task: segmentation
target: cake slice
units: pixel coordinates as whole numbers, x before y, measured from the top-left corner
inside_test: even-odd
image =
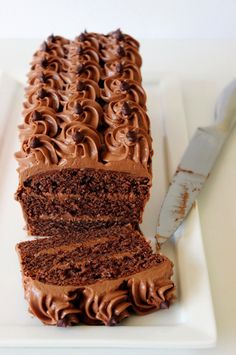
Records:
[[[37,239],[19,243],[17,249],[21,265],[25,293],[25,297],[29,304],[29,311],[45,324],[61,326],[75,325],[80,323],[114,325],[133,313],[143,315],[159,309],[167,308],[173,298],[174,284],[171,280],[173,265],[166,257],[160,254],[154,254],[149,243],[141,233],[127,225],[120,228],[101,229],[95,232],[79,233],[74,238],[63,235]]]
[[[15,197],[21,204],[28,234],[46,236],[63,234],[72,235],[91,229],[97,229],[115,224],[121,226],[131,222],[134,226],[142,221],[143,210],[148,199],[152,178],[151,167],[152,145],[149,120],[146,108],[146,95],[142,85],[142,80],[140,71],[141,61],[138,42],[130,36],[118,30],[107,35],[95,33],[82,33],[72,41],[59,36],[49,36],[33,57],[26,90],[23,114],[24,122],[19,126],[21,149],[15,154],[19,165],[19,185]]]

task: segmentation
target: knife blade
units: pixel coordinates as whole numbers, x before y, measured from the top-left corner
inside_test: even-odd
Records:
[[[236,79],[224,89],[217,102],[215,110],[215,122],[212,126],[206,127],[199,127],[190,142],[179,164],[173,177],[166,195],[162,204],[158,219],[156,239],[158,244],[162,244],[171,237],[188,214],[194,202],[199,194],[209,175],[225,142],[235,123],[236,115]]]

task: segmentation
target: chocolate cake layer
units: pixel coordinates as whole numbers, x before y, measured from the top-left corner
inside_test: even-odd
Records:
[[[83,231],[80,235],[72,237],[74,243],[85,243],[89,242],[92,234],[93,241],[99,240],[102,236],[102,238],[107,238],[111,236],[116,237],[121,237],[124,235],[131,235],[131,239],[134,236],[140,235],[139,231],[134,229],[131,224],[126,225],[121,227],[116,226],[107,228],[106,226],[101,227],[95,232],[87,231]],[[44,238],[43,245],[41,242],[41,238],[35,239],[33,245],[35,253],[37,253],[43,250],[51,248],[59,248],[68,243],[68,237],[63,234],[61,234],[59,239],[59,236],[52,238]],[[21,249],[25,251],[25,253],[29,253],[33,244],[27,242],[21,242]]]
[[[46,324],[55,324],[59,326],[73,325],[83,322],[89,324],[101,324],[114,325],[134,312],[142,315],[158,309],[168,307],[173,298],[174,285],[171,279],[173,265],[165,256],[153,253],[149,243],[141,234],[130,226],[126,226],[112,230],[101,229],[96,232],[83,233],[74,237],[56,236],[19,243],[17,249],[20,259],[25,291],[25,296],[29,303],[29,310]]]
[[[26,179],[17,192],[17,198],[20,198],[20,194],[24,192],[29,194],[34,193],[41,195],[47,193],[54,194],[77,195],[86,197],[88,195],[94,197],[104,197],[105,193],[109,198],[119,193],[121,199],[121,194],[124,199],[128,196],[132,195],[138,198],[142,198],[142,195],[147,195],[149,190],[149,179],[146,177],[139,177],[123,172],[108,171],[104,170],[86,169],[68,169],[49,171],[45,173],[38,174]]]
[[[35,54],[32,61],[26,90],[23,115],[25,121],[19,126],[21,145],[21,150],[15,154],[19,164],[19,186],[15,197],[21,203],[29,234],[34,229],[34,235],[45,235],[42,229],[30,224],[32,220],[48,214],[57,223],[72,217],[84,222],[84,217],[88,216],[93,217],[95,223],[100,223],[103,217],[109,216],[125,223],[129,220],[133,225],[141,222],[144,207],[149,197],[149,191],[151,184],[151,166],[152,146],[150,134],[150,125],[146,110],[146,95],[142,86],[142,80],[140,71],[141,61],[138,42],[129,35],[116,31],[107,35],[84,32],[72,41],[59,36],[50,36]],[[62,196],[58,198],[57,194],[75,195],[75,199]],[[47,226],[47,233],[54,233],[56,230]],[[78,200],[83,196],[84,201]],[[113,194],[117,194],[114,199]]]
[[[130,221],[140,221],[141,217],[140,215],[143,204],[143,200],[135,201],[112,200],[104,198],[103,200],[96,197],[95,199],[79,197],[59,197],[54,195],[46,196],[32,195],[22,194],[21,201],[25,212],[28,218],[32,218],[48,216],[58,219],[74,219],[79,220],[83,217],[99,217],[101,219],[106,216],[115,219],[118,215],[120,219],[130,219]]]
[[[56,220],[48,218],[41,218],[29,219],[28,221],[27,229],[30,235],[37,236],[37,235],[44,236],[58,235],[73,236],[80,236],[81,232],[92,231],[97,231],[103,228],[113,228],[120,227],[131,222],[127,218],[127,220],[122,219],[118,220],[117,219],[113,220],[103,217],[103,219],[96,218],[96,221],[92,218],[87,218],[82,220],[76,221],[71,219],[69,220]],[[134,228],[137,229],[137,224],[133,224]]]

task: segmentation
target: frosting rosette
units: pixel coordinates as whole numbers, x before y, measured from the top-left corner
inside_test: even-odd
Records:
[[[104,120],[109,126],[114,128],[122,125],[126,125],[131,126],[137,128],[141,128],[148,132],[149,132],[149,127],[150,125],[148,116],[144,109],[139,105],[133,101],[124,99],[120,101],[112,101],[104,107]]]
[[[31,63],[31,71],[36,71],[38,72],[47,69],[47,70],[59,73],[60,72],[67,72],[70,64],[68,60],[64,58],[56,56],[53,56],[48,53],[44,53],[42,52],[37,55],[38,56],[33,57],[33,59]]]
[[[71,66],[70,71],[71,73],[76,75],[77,78],[89,79],[94,81],[97,82],[99,81],[101,76],[100,69],[99,65],[94,61],[87,61],[87,62],[76,64]]]
[[[91,33],[90,33],[86,31],[80,33],[80,35],[75,38],[74,42],[78,45],[82,45],[85,47],[90,47],[96,49],[94,50],[98,50],[99,48],[99,35],[91,32]]]
[[[83,298],[82,307],[84,310],[84,321],[88,324],[96,324],[100,322],[106,325],[114,325],[130,315],[129,310],[131,304],[128,299],[128,294],[127,290],[115,290],[107,294],[99,296],[95,293],[93,289],[88,287],[83,290],[84,300]]]
[[[23,170],[32,167],[41,163],[48,166],[55,164],[58,164],[59,160],[59,156],[57,153],[56,139],[55,139],[43,134],[38,134],[30,137],[22,143],[22,147],[21,151],[17,152],[15,156],[19,164],[19,170]]]
[[[142,80],[141,73],[139,67],[133,63],[125,60],[117,60],[113,61],[110,61],[104,64],[104,78],[109,77],[116,77],[122,79],[130,79],[136,81],[140,83]]]
[[[129,280],[128,279],[129,294],[132,304],[133,308],[136,313],[141,315],[149,313],[157,309],[164,308],[169,308],[169,303],[173,296],[174,285],[172,281],[168,281],[168,283],[164,285],[160,286],[156,284],[153,280],[140,280],[133,278]]]
[[[124,43],[137,49],[139,49],[139,42],[133,38],[133,37],[129,35],[124,33],[118,28],[117,30],[113,31],[108,34],[108,37],[110,41],[114,41],[116,43]]]
[[[78,61],[84,63],[88,61],[94,61],[98,63],[99,63],[100,58],[99,57],[98,51],[92,47],[87,47],[85,43],[83,42],[79,44],[74,42],[73,42],[70,47],[69,54],[69,59],[73,61],[73,62],[77,62]]]
[[[150,166],[152,152],[150,135],[142,128],[134,128],[131,126],[120,126],[113,129],[108,129],[105,133],[105,143],[106,149],[103,155],[103,160],[107,162],[118,161],[129,159],[137,163],[142,165],[145,169],[149,170]]]
[[[69,40],[59,35],[50,34],[52,35],[48,36],[47,41],[48,45],[52,46],[52,47],[57,45],[62,46],[68,45],[70,42]]]
[[[69,90],[71,91],[72,95],[69,99],[69,101],[73,101],[72,100],[77,98],[86,99],[96,100],[96,98],[100,97],[100,89],[98,85],[95,81],[89,79],[77,78],[76,78],[74,82],[70,84]],[[73,94],[73,93],[76,93],[75,98]]]
[[[31,111],[35,109],[37,110],[40,107],[48,107],[55,111],[59,111],[61,108],[64,96],[63,97],[63,92],[59,91],[56,92],[55,90],[47,87],[45,89],[43,85],[39,85],[31,87],[30,86],[27,90],[26,95],[25,94],[27,101],[23,102],[24,110],[22,114],[27,115],[29,109]]]
[[[118,59],[122,59],[127,60],[135,64],[139,67],[141,66],[142,62],[141,56],[140,55],[137,49],[133,47],[126,44],[121,45],[121,44],[114,43],[110,43],[106,46],[101,48],[100,51],[100,57],[104,62],[117,60]]]
[[[49,137],[53,137],[57,135],[58,129],[57,118],[55,113],[51,108],[47,107],[41,107],[37,110],[30,111],[26,114],[25,118],[24,123],[18,126],[20,130],[20,139],[21,141],[27,139],[32,135],[41,134],[48,135]]]
[[[67,46],[70,42],[69,40],[64,38],[60,36],[50,35],[47,39],[47,41],[44,41],[41,46],[39,52],[38,50],[35,54],[35,56],[38,56],[41,52],[45,53],[49,53],[50,55],[55,56],[63,57],[67,55],[68,51]]]
[[[60,74],[54,71],[50,70],[44,70],[40,69],[40,70],[31,71],[28,76],[28,82],[30,86],[36,86],[40,84],[44,84],[45,86],[46,87],[51,88],[57,90],[62,90],[65,86],[65,82]]]
[[[58,114],[57,116],[61,122],[65,122],[68,123],[72,121],[78,121],[82,123],[90,126],[95,129],[97,128],[101,120],[103,113],[101,106],[95,101],[87,99],[85,99],[79,100],[81,99],[75,100],[73,99],[68,102],[65,107],[62,113]]]
[[[37,285],[41,283],[34,285],[30,280],[25,279],[25,285],[26,291],[25,296],[29,303],[30,312],[36,316],[41,319],[44,324],[52,325],[56,324],[59,326],[72,325],[80,323],[79,321],[79,317],[81,313],[80,309],[74,307],[73,302],[75,299],[79,297],[79,290],[75,293],[71,293],[51,294],[47,294]],[[31,292],[28,292],[28,284],[31,284]]]
[[[104,82],[104,89],[101,90],[101,96],[103,100],[107,102],[112,101],[122,100],[125,99],[133,101],[137,103],[143,107],[145,107],[146,101],[146,95],[144,90],[140,84],[133,80],[124,80],[115,78],[107,78]]]
[[[99,134],[95,130],[88,126],[78,121],[70,121],[72,122],[61,124],[61,132],[58,137],[59,145],[61,141],[61,149],[60,154],[62,159],[60,164],[65,164],[69,159],[80,158],[78,159],[88,158],[92,160],[98,161],[98,157],[101,146],[101,140]]]

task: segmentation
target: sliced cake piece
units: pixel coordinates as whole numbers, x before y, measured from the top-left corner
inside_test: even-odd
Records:
[[[165,256],[153,253],[150,244],[141,233],[128,226],[124,226],[120,228],[101,229],[97,231],[78,234],[72,238],[65,236],[55,236],[48,238],[43,238],[19,243],[16,248],[20,259],[25,295],[28,302],[30,312],[46,324],[61,326],[74,325],[80,323],[114,325],[134,312],[138,314],[146,314],[159,309],[168,308],[173,298],[174,284],[171,280],[173,265]]]
[[[139,45],[136,40],[118,30],[107,35],[95,33],[83,33],[71,41],[59,36],[50,36],[35,54],[31,64],[23,111],[24,121],[20,126],[21,150],[15,154],[19,165],[19,183],[16,198],[21,204],[26,223],[27,234],[46,236],[62,233],[67,234],[75,234],[87,228],[95,229],[115,223],[121,225],[129,222],[136,225],[142,221],[143,210],[148,199],[152,176],[151,171],[152,144],[149,120],[146,110],[146,95],[143,88],[140,70],[141,58],[138,51]]]

